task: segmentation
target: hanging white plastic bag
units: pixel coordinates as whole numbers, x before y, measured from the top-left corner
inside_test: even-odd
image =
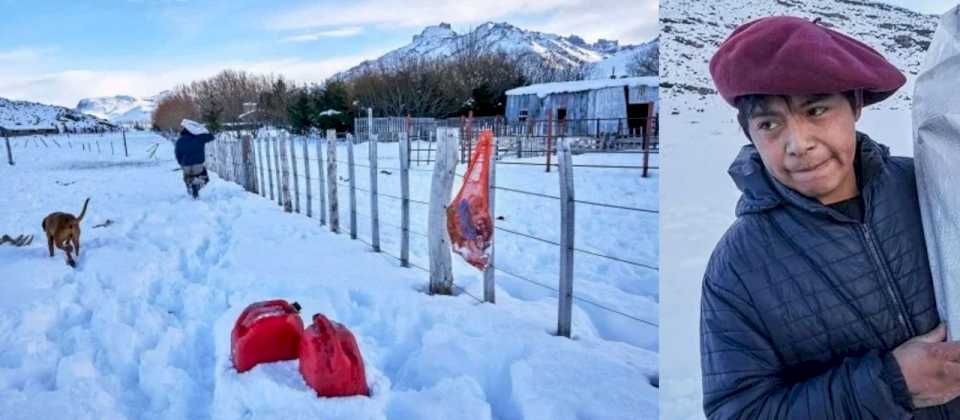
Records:
[[[916,175],[923,226],[935,289],[937,306],[941,319],[947,322],[949,340],[960,339],[960,192],[955,181],[960,177],[960,97],[960,5],[943,15],[928,51],[921,72],[916,81],[913,99],[913,126]]]

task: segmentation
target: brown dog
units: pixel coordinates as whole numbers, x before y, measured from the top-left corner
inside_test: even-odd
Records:
[[[76,264],[71,254],[75,248],[77,257],[80,251],[80,227],[79,225],[83,218],[90,199],[86,198],[82,210],[78,218],[68,213],[58,212],[51,213],[43,220],[42,225],[47,237],[50,257],[54,257],[54,246],[64,251],[66,255],[68,265],[75,268]]]

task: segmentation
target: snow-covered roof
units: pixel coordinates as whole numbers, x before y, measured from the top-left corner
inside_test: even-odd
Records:
[[[542,98],[550,94],[561,93],[585,91],[611,87],[626,86],[646,86],[655,87],[659,85],[659,77],[635,77],[612,79],[602,79],[560,82],[537,84],[513,89],[506,91],[506,95],[522,95],[535,94]]]

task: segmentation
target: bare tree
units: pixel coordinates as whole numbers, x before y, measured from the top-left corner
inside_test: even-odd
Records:
[[[657,38],[651,46],[645,51],[641,51],[636,53],[632,60],[627,63],[627,72],[632,75],[637,76],[659,76],[659,38]]]
[[[184,118],[193,119],[199,119],[200,113],[192,98],[184,92],[182,87],[177,89],[174,93],[163,98],[157,105],[153,114],[153,120],[155,129],[162,131],[169,131],[174,132],[178,130],[181,122]]]

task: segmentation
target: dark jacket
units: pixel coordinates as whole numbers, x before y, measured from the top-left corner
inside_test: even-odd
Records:
[[[890,157],[888,148],[858,133],[858,158],[865,216],[863,224],[788,188],[767,173],[754,146],[745,146],[728,171],[743,194],[735,210],[738,217],[715,248],[705,273],[701,311],[701,355],[705,413],[711,419],[896,419],[913,417],[919,419],[960,418],[960,399],[943,406],[912,411],[910,396],[891,350],[910,338],[934,329],[939,322],[918,204],[912,158]]]
[[[175,155],[178,163],[182,166],[201,164],[205,162],[205,144],[214,140],[214,136],[210,134],[195,135],[184,129],[175,144]]]

